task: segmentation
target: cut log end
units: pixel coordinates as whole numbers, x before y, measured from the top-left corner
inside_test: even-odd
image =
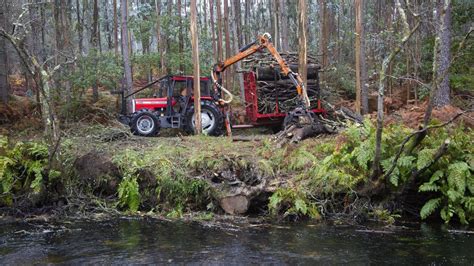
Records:
[[[224,211],[228,214],[233,215],[239,215],[244,214],[246,213],[248,209],[250,204],[250,200],[245,196],[241,195],[238,195],[234,196],[229,196],[225,197],[220,200],[220,205]]]

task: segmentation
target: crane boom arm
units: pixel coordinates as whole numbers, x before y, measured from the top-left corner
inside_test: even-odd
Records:
[[[267,33],[259,36],[256,41],[253,42],[240,49],[239,53],[215,65],[212,72],[211,77],[215,85],[229,95],[230,99],[223,102],[228,103],[232,100],[232,94],[220,84],[221,80],[220,74],[225,71],[225,69],[234,64],[265,48],[266,48],[279,64],[282,72],[286,76],[288,76],[296,88],[297,92],[302,103],[305,108],[310,108],[310,103],[303,80],[302,79],[299,74],[293,72],[270,41],[271,35]]]

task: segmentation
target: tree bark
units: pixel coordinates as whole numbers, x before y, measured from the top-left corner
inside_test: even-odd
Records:
[[[126,94],[132,93],[133,87],[132,72],[131,67],[129,50],[130,46],[129,44],[128,27],[128,9],[127,0],[121,0],[121,21],[122,27],[121,32],[123,60],[124,68],[125,82],[125,86],[124,90]],[[127,112],[132,112],[132,97],[127,98]]]
[[[239,24],[241,23],[240,10],[240,5],[238,0],[233,1],[233,8],[235,17],[236,18],[232,20],[232,36],[239,36],[239,38],[233,42],[233,52],[237,52],[242,45],[243,47],[243,39],[242,32],[239,32]],[[246,103],[245,102],[245,97],[244,82],[243,75],[244,74],[235,72],[234,76],[237,75],[240,91],[240,99],[242,104]],[[236,63],[237,69],[241,69],[242,63],[241,65],[241,61],[240,61]]]
[[[7,48],[6,43],[4,38],[0,38],[0,97],[3,104],[8,104],[9,88],[8,69],[9,69]],[[7,0],[0,0],[1,5],[0,6],[0,26],[6,28],[7,23],[6,14],[6,10]]]
[[[194,104],[195,134],[202,134],[201,115],[201,110],[200,87],[200,76],[199,53],[199,47],[197,27],[197,11],[196,0],[191,0],[191,30],[192,50],[194,79],[193,86],[194,84]]]
[[[221,2],[221,0],[216,0],[217,23],[217,48],[218,60],[224,60],[223,50],[222,48],[223,44],[222,21]]]
[[[364,4],[364,0],[356,0],[354,5],[355,5],[356,36],[355,40],[356,68],[356,112],[360,114],[364,114],[368,113],[368,97],[367,74],[367,69],[365,55],[365,42],[363,10]]]
[[[228,1],[230,0],[223,0],[224,2],[224,19],[223,24],[224,22],[225,42],[225,53],[226,58],[228,58],[232,56],[231,47],[231,41],[229,27],[229,6]],[[226,83],[225,87],[233,89],[232,79],[235,67],[231,66],[225,74],[225,79]]]
[[[83,46],[83,18],[81,15],[81,8],[80,1],[78,0],[76,0],[76,10],[77,22],[76,29],[78,36],[78,42],[79,50],[79,54],[82,55],[84,49]]]
[[[91,45],[94,50],[94,57],[95,65],[96,67],[98,62],[99,46],[99,11],[98,0],[94,0],[93,3],[93,15],[91,37]],[[92,87],[93,95],[93,102],[97,102],[99,98],[98,83],[96,79]]]
[[[281,48],[284,52],[288,52],[289,51],[288,32],[288,8],[287,4],[285,0],[279,0],[280,4],[280,16],[281,36]]]
[[[307,87],[307,30],[306,32],[307,24],[307,15],[306,13],[307,9],[306,4],[306,0],[298,0],[299,14],[298,18],[299,32],[299,64],[298,71],[300,75],[303,80],[305,87]]]
[[[280,26],[280,6],[279,1],[275,1],[275,2],[273,5],[274,9],[271,12],[272,17],[273,15],[273,25],[272,27],[274,31],[274,37],[273,35],[274,43],[274,44],[277,50],[281,50],[281,42],[280,31],[281,33]]]
[[[241,9],[241,5],[239,0],[234,0],[233,4],[233,8],[235,16],[235,21],[234,19],[235,27],[235,33],[237,37],[237,48],[241,48],[239,47],[242,46],[244,42],[244,37],[242,31],[242,20]],[[234,52],[237,51],[236,49]]]
[[[441,107],[450,104],[450,96],[449,75],[448,70],[450,66],[451,56],[450,50],[451,46],[451,0],[437,0],[437,17],[439,20],[436,27],[437,31],[437,36],[440,40],[440,52],[438,58],[438,76],[444,75],[443,80],[439,83],[435,93],[434,102],[434,107]]]
[[[356,25],[355,29],[356,33],[355,38],[355,62],[356,82],[356,86],[355,90],[356,94],[355,108],[357,113],[361,115],[361,93],[362,89],[361,72],[361,38],[362,38],[361,34],[362,30],[361,31],[362,25],[362,11],[361,4],[362,6],[361,0],[355,0],[354,4],[355,8],[355,17]]]
[[[329,58],[328,60],[329,54],[328,46],[329,40],[329,23],[328,12],[327,1],[325,0],[320,0],[321,17],[320,15],[321,30],[320,47],[322,57],[321,64],[323,68],[327,67],[329,63]]]
[[[113,0],[113,11],[114,21],[113,25],[114,37],[114,49],[116,57],[118,57],[119,53],[119,46],[118,41],[119,43],[118,32],[118,19],[117,4],[117,0]]]
[[[244,36],[244,40],[245,44],[246,44],[250,43],[251,39],[249,32],[250,22],[250,16],[251,16],[250,12],[250,8],[251,0],[246,0],[245,3],[245,9],[244,16],[245,14],[244,23],[244,32],[243,30]]]
[[[210,21],[210,27],[212,39],[212,45],[214,60],[214,62],[217,62],[219,58],[217,50],[217,43],[215,29],[214,9],[214,0],[209,0]]]
[[[184,56],[184,36],[183,32],[182,13],[182,0],[178,0],[177,3],[178,23],[178,39],[179,37],[178,46],[178,52],[181,58]],[[185,69],[184,61],[181,59],[180,61],[179,68],[180,72],[184,73]]]

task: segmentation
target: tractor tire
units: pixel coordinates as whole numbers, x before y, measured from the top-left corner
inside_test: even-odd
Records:
[[[159,133],[160,127],[160,122],[158,118],[154,113],[149,110],[143,109],[133,114],[131,120],[130,125],[131,131],[134,135],[150,137],[155,136]]]
[[[223,134],[224,120],[224,116],[220,109],[213,102],[206,100],[202,100],[201,103],[202,125],[203,133],[212,136],[218,136]],[[189,107],[189,108],[185,116],[184,130],[189,134],[194,134],[195,125],[194,124],[194,105]]]

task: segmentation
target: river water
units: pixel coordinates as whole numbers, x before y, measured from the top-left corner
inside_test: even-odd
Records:
[[[55,224],[33,223],[8,223],[0,226],[0,264],[41,264],[56,263],[63,264],[94,263],[119,264],[142,263],[201,264],[366,264],[416,264],[420,265],[435,264],[455,264],[474,265],[474,235],[468,233],[447,231],[440,226],[416,225],[406,229],[393,231],[382,228],[374,229],[346,226],[300,224],[284,226],[232,227],[224,229],[195,223],[173,222],[165,222],[152,219],[117,219],[112,221],[98,222],[79,222]]]

